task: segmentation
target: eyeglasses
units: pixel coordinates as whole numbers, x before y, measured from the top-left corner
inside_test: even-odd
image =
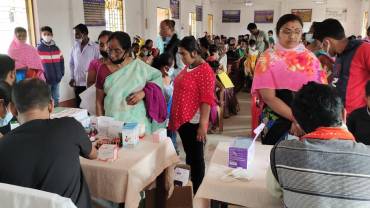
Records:
[[[299,36],[302,34],[302,29],[291,30],[289,29],[281,29],[280,32],[281,32],[285,35],[290,36],[292,35]]]

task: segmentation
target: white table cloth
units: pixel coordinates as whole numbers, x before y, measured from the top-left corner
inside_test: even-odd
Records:
[[[85,178],[88,184],[92,196],[112,201],[118,203],[125,203],[125,208],[137,208],[140,201],[140,193],[146,187],[155,181],[158,176],[165,170],[169,168],[173,168],[175,164],[180,161],[170,139],[168,138],[164,141],[160,143],[154,143],[151,136],[148,136],[139,142],[139,144],[133,148],[121,148],[118,153],[118,160],[111,162],[106,162],[95,160],[88,160],[81,157],[81,164]],[[168,181],[168,183],[173,183],[173,181]]]
[[[256,142],[254,159],[249,170],[253,176],[251,180],[247,181],[239,181],[226,182],[226,180],[222,180],[220,179],[232,169],[228,167],[228,149],[231,143],[229,142],[220,142],[217,147],[211,160],[206,174],[200,187],[194,199],[194,204],[195,208],[208,208],[209,206],[210,199],[252,208],[281,208],[283,206],[280,200],[275,198],[270,195],[266,187],[266,171],[270,164],[270,153],[272,146],[263,145],[259,142]]]

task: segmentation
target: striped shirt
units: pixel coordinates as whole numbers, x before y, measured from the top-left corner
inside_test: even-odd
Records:
[[[51,43],[45,43],[42,39],[41,41],[37,48],[38,49],[38,53],[42,62],[44,69],[44,73],[46,80],[46,82],[50,85],[55,85],[59,83],[64,75],[65,71],[64,60],[63,55],[59,48],[56,46],[54,41],[49,42]]]
[[[271,169],[282,190],[284,203],[286,207],[291,208],[297,207],[302,208],[327,207],[339,208],[341,207],[352,208],[370,207],[370,148],[364,144],[358,143],[352,140],[334,139],[305,139],[301,141],[295,140],[286,140],[281,142],[274,147],[271,153]]]

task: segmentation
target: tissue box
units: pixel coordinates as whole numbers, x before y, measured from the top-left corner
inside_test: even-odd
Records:
[[[229,167],[233,168],[237,168],[239,167],[244,169],[248,169],[253,158],[254,157],[255,147],[253,138],[237,138],[232,144],[229,148]]]
[[[248,169],[254,157],[255,151],[255,142],[263,130],[265,126],[265,124],[261,123],[257,128],[253,130],[255,137],[253,138],[236,138],[229,148],[229,167],[233,168],[237,168],[239,167],[244,169]]]
[[[98,153],[98,160],[104,161],[108,161],[110,162],[114,161],[118,159],[118,149],[117,145],[109,144],[104,144],[99,148]]]
[[[161,142],[167,138],[167,130],[163,128],[156,130],[152,135],[153,141],[154,143],[158,143]]]
[[[126,123],[123,125],[122,134],[122,140],[123,146],[129,147],[127,146],[132,146],[136,145],[139,141],[139,131],[140,131],[138,123]]]

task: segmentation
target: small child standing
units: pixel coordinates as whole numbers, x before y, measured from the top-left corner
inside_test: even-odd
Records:
[[[247,89],[249,89],[251,88],[253,76],[257,60],[258,56],[259,56],[259,52],[256,48],[256,41],[252,39],[250,40],[249,41],[249,47],[247,51],[247,57],[245,62],[244,63],[244,72],[246,76]]]
[[[167,53],[163,53],[153,59],[152,66],[153,67],[161,71],[163,80],[164,91],[164,95],[166,100],[167,106],[167,115],[166,126],[168,126],[168,123],[170,115],[172,103],[173,89],[173,81],[171,77],[172,77],[173,73],[174,58],[171,54]],[[170,137],[175,148],[176,152],[178,152],[176,139],[177,135],[176,132],[168,130],[167,128],[167,136]]]

